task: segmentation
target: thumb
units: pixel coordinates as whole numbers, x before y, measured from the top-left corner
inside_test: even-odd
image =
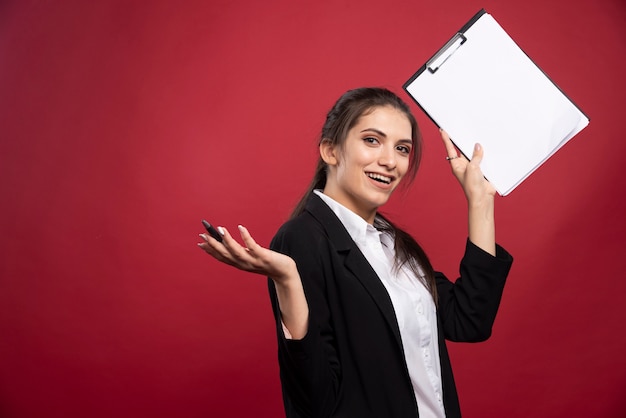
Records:
[[[483,154],[484,154],[482,146],[478,143],[476,143],[474,147],[472,158],[472,161],[478,164],[480,164],[483,158]]]

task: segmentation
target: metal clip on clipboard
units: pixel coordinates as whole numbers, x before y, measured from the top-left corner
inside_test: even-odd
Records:
[[[462,33],[458,33],[444,45],[426,65],[430,73],[434,74],[445,62],[449,58],[453,55],[460,46],[464,44],[467,39]]]

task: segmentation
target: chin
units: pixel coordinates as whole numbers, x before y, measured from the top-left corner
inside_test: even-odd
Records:
[[[383,198],[379,198],[373,199],[371,200],[372,204],[376,209],[386,204],[389,200],[390,196],[386,196]]]

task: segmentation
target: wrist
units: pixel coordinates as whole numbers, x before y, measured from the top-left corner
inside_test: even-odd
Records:
[[[495,201],[495,193],[490,193],[481,191],[481,192],[466,193],[466,197],[468,202],[472,204],[487,204],[491,203]]]
[[[481,200],[468,202],[469,239],[474,244],[490,254],[495,255],[495,224],[494,205],[493,198],[487,198]]]
[[[468,210],[475,212],[493,213],[495,204],[495,196],[491,195],[486,195],[478,197],[468,197],[467,200],[468,206]]]
[[[295,262],[290,258],[289,261],[282,270],[276,272],[270,276],[276,286],[281,288],[284,290],[289,290],[295,288],[299,283],[301,287],[299,276]]]

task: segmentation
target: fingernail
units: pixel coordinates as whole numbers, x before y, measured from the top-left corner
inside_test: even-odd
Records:
[[[206,237],[202,234],[199,234],[199,237],[205,241],[207,241]]]
[[[481,145],[478,143],[475,144],[475,149],[476,151],[480,151],[481,149]]]
[[[225,232],[223,227],[219,226],[217,229],[219,233],[223,236],[225,235]]]

